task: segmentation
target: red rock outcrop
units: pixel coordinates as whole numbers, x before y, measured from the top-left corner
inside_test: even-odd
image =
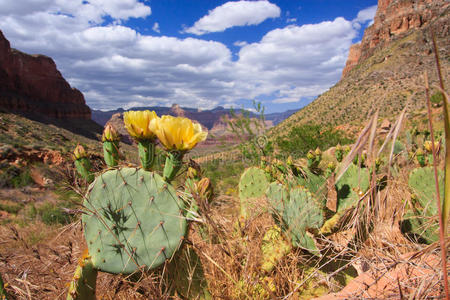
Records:
[[[49,117],[63,119],[91,119],[91,110],[86,104],[82,93],[76,89],[72,88],[57,69],[56,65],[52,59],[43,55],[30,55],[11,48],[9,42],[0,30],[0,107],[7,110],[31,113],[38,113]]]
[[[349,53],[346,65],[343,70],[342,76],[344,77],[358,62],[361,55],[361,48],[359,43],[352,45],[349,50]]]
[[[186,117],[186,112],[177,104],[173,104],[170,110],[170,114],[174,116],[181,117]]]
[[[366,29],[359,47],[360,49],[359,58],[357,63],[353,62],[356,54],[355,49],[350,49],[347,64],[343,71],[344,78],[356,64],[362,62],[373,54],[376,49],[381,47],[410,30],[420,28],[426,25],[439,16],[450,6],[450,2],[446,0],[378,0],[378,6],[376,14],[374,18],[374,23]]]

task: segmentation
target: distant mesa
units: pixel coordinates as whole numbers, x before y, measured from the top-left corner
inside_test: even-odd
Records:
[[[198,122],[204,127],[210,130],[217,125],[222,127],[222,119],[225,115],[229,116],[232,109],[227,109],[221,106],[215,108],[210,110],[202,110],[194,108],[181,107],[179,104],[172,104],[172,107],[163,107],[159,106],[153,107],[134,107],[129,110],[154,110],[159,116],[166,115],[185,117],[189,118]],[[108,111],[92,110],[92,119],[100,125],[105,125],[115,114],[125,112],[122,108]],[[265,114],[265,118],[272,126],[279,123],[297,111],[296,109],[278,113]],[[250,117],[256,117],[256,115],[250,112]],[[240,110],[235,110],[236,113],[240,113]]]
[[[44,115],[46,117],[61,119],[76,119],[91,120],[91,110],[86,104],[83,94],[78,90],[71,87],[58,70],[54,61],[49,57],[42,55],[30,55],[11,48],[10,43],[0,30],[0,108],[9,111]]]

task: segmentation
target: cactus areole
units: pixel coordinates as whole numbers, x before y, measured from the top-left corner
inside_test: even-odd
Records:
[[[174,253],[180,246],[186,234],[187,228],[187,222],[184,216],[184,204],[177,196],[174,188],[164,180],[156,173],[134,168],[123,168],[108,171],[99,176],[90,186],[84,202],[86,212],[82,218],[85,236],[94,267],[102,271],[115,274],[128,274],[138,271],[156,268],[172,257]]]

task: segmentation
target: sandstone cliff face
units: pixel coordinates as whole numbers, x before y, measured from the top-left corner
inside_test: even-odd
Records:
[[[353,47],[350,49],[349,56],[346,66],[343,71],[344,78],[354,66],[372,56],[375,51],[385,46],[389,42],[398,38],[410,30],[420,28],[428,24],[450,7],[450,2],[446,0],[379,0],[376,14],[372,25],[366,29],[362,40],[359,47]],[[441,30],[448,30],[448,28],[441,28]],[[357,56],[358,58],[357,62],[354,61]]]
[[[91,109],[85,104],[85,100],[81,92],[76,89],[70,87],[69,83],[64,79],[51,58],[41,55],[29,55],[11,48],[9,43],[0,30],[0,107],[9,110],[30,113],[38,113],[49,117],[61,119],[91,119]]]
[[[358,43],[353,45],[352,45],[349,50],[349,55],[347,60],[346,65],[343,70],[342,76],[344,77],[358,62],[361,55],[361,47],[360,43]]]

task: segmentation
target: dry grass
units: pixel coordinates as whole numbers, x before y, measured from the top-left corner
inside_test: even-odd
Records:
[[[434,256],[435,248],[424,249],[404,238],[398,227],[398,221],[402,214],[404,197],[408,193],[402,177],[391,181],[392,187],[387,197],[389,210],[376,224],[366,240],[355,249],[349,242],[356,227],[349,226],[346,237],[342,232],[320,240],[321,247],[326,255],[324,259],[317,259],[298,249],[291,251],[281,259],[272,271],[265,273],[261,270],[262,256],[261,246],[265,232],[275,224],[269,213],[262,213],[242,224],[238,224],[238,200],[230,197],[219,197],[213,205],[201,207],[203,217],[202,222],[192,224],[189,236],[184,246],[194,250],[200,259],[205,281],[213,299],[308,299],[329,292],[338,292],[346,284],[341,271],[346,268],[355,269],[371,280],[371,284],[363,287],[357,286],[351,296],[360,299],[373,295],[373,290],[387,299],[400,299],[400,293],[407,299],[425,299],[429,296],[439,294],[440,271],[429,271],[433,268],[439,269],[435,263],[439,258]],[[77,222],[56,230],[39,222],[23,228],[16,226],[0,226],[0,267],[4,280],[9,283],[7,290],[17,299],[64,299],[79,257],[86,246],[82,235],[81,224]],[[100,273],[97,282],[97,298],[102,299],[179,299],[183,297],[176,294],[170,280],[171,263],[162,268],[137,279]],[[391,290],[385,287],[380,291],[380,282],[386,286],[386,275],[397,278],[397,274],[404,273],[410,275],[398,277],[400,289]],[[29,240],[38,231],[48,237],[34,246]],[[425,258],[411,259],[411,253],[426,253]],[[268,207],[261,198],[258,202],[259,207]]]

